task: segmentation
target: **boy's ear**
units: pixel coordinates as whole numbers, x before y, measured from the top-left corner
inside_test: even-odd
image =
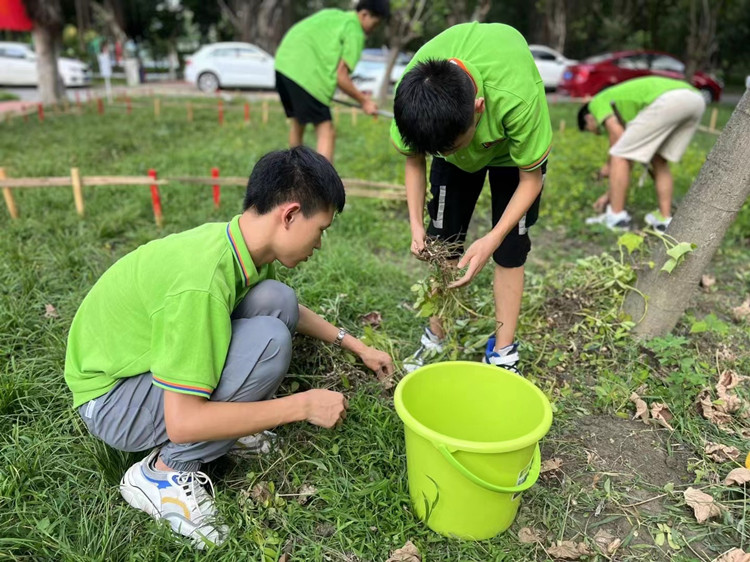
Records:
[[[476,98],[474,102],[475,106],[475,113],[480,113],[478,114],[484,113],[485,109],[485,99],[482,97],[478,98]]]
[[[291,224],[300,213],[301,211],[301,205],[296,202],[292,202],[284,205],[281,210],[281,215],[283,226],[288,229]]]

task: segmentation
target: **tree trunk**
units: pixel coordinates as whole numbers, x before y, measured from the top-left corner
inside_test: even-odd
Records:
[[[687,39],[687,57],[685,75],[689,81],[697,70],[708,70],[711,64],[711,60],[718,48],[718,42],[716,36],[719,15],[725,0],[690,0],[690,29]]]
[[[400,45],[395,42],[391,42],[391,45],[389,49],[383,79],[380,86],[380,90],[377,94],[377,101],[379,105],[383,105],[389,94],[391,72],[395,65],[400,50],[403,45]]]
[[[700,278],[715,254],[726,232],[736,217],[743,204],[750,195],[750,136],[750,90],[744,94],[674,217],[666,233],[679,242],[691,242],[697,244],[697,249],[686,255],[684,262],[678,265],[670,275],[659,270],[668,258],[662,245],[654,254],[654,267],[639,276],[636,288],[646,296],[647,306],[642,296],[633,291],[625,299],[624,310],[638,323],[634,330],[636,336],[646,338],[665,335],[673,329],[687,307],[698,286]]]
[[[41,101],[45,105],[61,102],[65,94],[65,89],[58,70],[58,60],[60,49],[60,43],[59,34],[53,30],[36,24],[32,31],[32,35],[37,57],[38,85]]]

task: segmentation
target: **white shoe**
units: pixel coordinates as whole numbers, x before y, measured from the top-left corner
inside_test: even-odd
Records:
[[[164,519],[169,523],[173,531],[191,539],[195,547],[202,550],[207,545],[220,545],[225,539],[228,532],[228,526],[216,524],[216,510],[213,500],[213,484],[207,475],[202,472],[167,472],[156,470],[153,466],[158,453],[157,449],[127,470],[120,483],[120,492],[125,501],[133,507],[149,514],[156,520]],[[211,489],[211,495],[205,490],[206,484]]]
[[[442,340],[435,335],[429,328],[425,328],[420,340],[420,346],[416,352],[409,358],[404,361],[403,365],[404,369],[407,373],[411,373],[424,365],[426,361],[442,353],[443,349]]]
[[[645,217],[645,222],[656,230],[660,232],[664,232],[672,221],[672,217],[665,217],[657,210],[652,213],[648,213]]]
[[[624,210],[617,213],[613,213],[610,205],[607,205],[605,213],[592,217],[587,218],[585,222],[588,225],[601,224],[614,231],[621,230],[629,230],[631,226],[631,216]]]
[[[270,431],[263,431],[256,434],[242,437],[237,440],[229,453],[243,455],[264,455],[269,453],[278,446],[278,435]]]

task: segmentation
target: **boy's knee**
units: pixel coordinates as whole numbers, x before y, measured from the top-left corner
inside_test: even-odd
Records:
[[[258,316],[276,317],[284,323],[291,334],[295,331],[299,318],[299,309],[296,294],[290,287],[276,280],[264,280],[251,289],[243,301],[238,305],[233,314],[233,318],[250,318]]]

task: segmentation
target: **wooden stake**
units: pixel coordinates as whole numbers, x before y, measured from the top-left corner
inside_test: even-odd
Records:
[[[79,216],[84,216],[84,203],[81,180],[80,177],[79,168],[71,168],[71,180],[73,191],[73,193],[76,210]]]
[[[11,188],[5,187],[3,189],[3,194],[6,206],[10,215],[12,219],[19,219],[19,213],[13,197]],[[6,179],[5,169],[0,167],[0,179]]]
[[[160,228],[163,226],[163,219],[160,196],[158,185],[154,183],[150,185],[154,215],[154,216],[157,227]],[[153,180],[157,180],[157,172],[153,169],[149,169],[148,172],[149,177]]]
[[[155,98],[154,101],[154,117],[159,119],[160,115],[160,98]]]
[[[44,108],[42,104],[38,102],[37,109],[37,110],[39,122],[43,122],[44,120]]]
[[[245,123],[250,123],[250,106],[248,102],[245,102],[244,107],[244,119]]]
[[[187,121],[189,122],[193,122],[193,107],[192,102],[187,101]]]
[[[712,131],[714,131],[716,127],[716,124],[718,116],[718,108],[713,108],[711,115],[709,129]]]
[[[268,103],[267,101],[263,101],[262,108],[262,120],[263,124],[267,124],[269,119],[269,108]]]
[[[566,124],[565,120],[561,120],[559,126],[559,132],[562,133],[565,131]]]
[[[223,101],[220,97],[218,100],[218,122],[220,126],[222,126],[224,121],[224,110]]]
[[[353,107],[351,109],[351,123],[356,126],[357,122],[357,108]]]
[[[213,196],[213,200],[215,209],[218,209],[220,204],[220,192],[221,188],[219,184],[215,184],[212,186]],[[218,167],[213,167],[211,171],[211,176],[214,178],[218,178],[220,174]]]

